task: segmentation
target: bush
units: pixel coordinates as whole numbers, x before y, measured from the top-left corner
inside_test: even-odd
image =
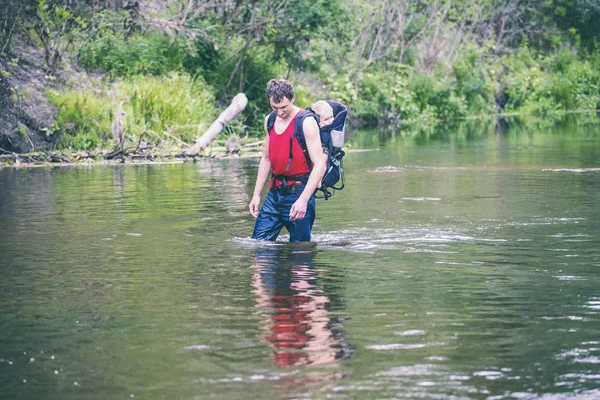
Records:
[[[137,34],[125,40],[108,31],[101,36],[81,48],[79,52],[79,59],[83,66],[91,70],[98,69],[105,70],[113,77],[122,77],[142,74],[165,75],[173,71],[181,71],[183,62],[186,58],[189,51],[184,40],[173,38],[157,33],[150,33],[145,35]]]
[[[600,95],[600,72],[592,66],[590,62],[579,59],[572,49],[561,47],[554,53],[548,56],[537,59],[531,56],[525,57],[519,54],[516,58],[522,60],[527,58],[528,63],[506,62],[512,67],[507,79],[507,85],[506,89],[509,99],[506,110],[520,111],[545,115],[557,109],[567,110],[586,109],[591,109]]]
[[[445,120],[464,117],[467,113],[467,105],[465,99],[454,91],[450,82],[438,75],[433,77],[423,74],[416,74],[410,82],[409,87],[418,106],[421,111],[429,110],[434,115],[436,119]]]
[[[188,142],[203,133],[213,121],[217,113],[214,107],[214,95],[211,88],[200,79],[193,79],[187,74],[172,73],[165,77],[137,76],[114,84],[110,92],[106,91],[100,94],[78,91],[69,91],[48,94],[50,101],[60,109],[57,118],[57,125],[64,135],[57,147],[78,150],[87,150],[110,146],[112,139],[112,122],[120,108],[124,113],[124,131],[136,142],[141,135],[147,134],[147,140],[154,141],[175,137]]]
[[[553,56],[549,58],[549,70],[559,73],[566,73],[569,69],[570,66],[578,61],[575,49],[568,42],[565,46],[560,46]]]
[[[552,80],[550,75],[544,71],[539,59],[527,48],[521,48],[518,52],[505,58],[505,65],[507,65],[508,70],[504,79],[505,91],[508,97],[508,101],[505,107],[505,111],[521,111],[527,113],[537,113],[545,114],[556,107],[555,102],[551,94],[552,90]]]
[[[589,62],[577,60],[569,66],[565,74],[558,77],[559,80],[565,87],[555,84],[558,89],[562,89],[561,91],[557,91],[554,95],[558,102],[566,109],[593,109],[600,95],[600,71],[592,67]]]
[[[60,148],[70,148],[74,150],[88,150],[98,148],[111,139],[111,123],[114,114],[112,104],[107,96],[96,96],[88,92],[68,91],[63,93],[49,92],[47,95],[51,103],[60,108],[56,120],[56,125],[64,135],[57,145]]]
[[[369,126],[383,125],[412,120],[418,115],[419,109],[413,99],[413,95],[407,87],[408,77],[408,71],[404,65],[398,65],[394,71],[373,70],[362,74],[358,81],[358,85],[356,89],[351,75],[340,72],[328,71],[323,79],[328,94],[326,97],[335,99],[348,105],[353,116],[357,118]]]
[[[193,79],[187,74],[171,73],[169,76],[161,77],[137,76],[123,82],[119,87],[119,97],[124,100],[125,122],[125,129],[137,137],[146,132],[153,133],[164,139],[164,133],[177,136],[183,140],[190,141],[207,129],[217,116],[214,106],[214,95],[212,89],[205,84],[201,78]]]
[[[476,50],[471,50],[459,61],[454,64],[452,71],[456,80],[450,84],[454,89],[454,95],[458,98],[464,99],[464,103],[469,113],[478,114],[488,112],[494,112],[495,106],[495,99],[496,83],[493,77],[495,71],[495,67],[487,57],[481,56]]]

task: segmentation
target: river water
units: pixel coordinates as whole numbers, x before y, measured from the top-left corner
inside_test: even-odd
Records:
[[[354,142],[369,151],[349,152],[345,158],[348,186],[327,202],[320,200],[312,244],[288,245],[285,234],[273,245],[249,240],[254,221],[247,211],[258,159],[204,160],[198,163],[0,169],[0,397],[10,399],[263,399],[297,398],[332,399],[600,399],[600,124],[590,118],[561,123],[513,123],[498,129],[492,126],[449,127],[443,132],[413,134],[356,133]]]

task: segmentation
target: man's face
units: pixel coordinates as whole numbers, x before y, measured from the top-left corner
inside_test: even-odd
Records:
[[[293,101],[294,103],[294,98],[290,99],[283,97],[281,101],[277,102],[270,96],[270,103],[271,107],[276,113],[278,117],[285,120],[289,118],[294,109]]]

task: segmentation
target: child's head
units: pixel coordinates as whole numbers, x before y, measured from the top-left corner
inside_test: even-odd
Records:
[[[319,117],[320,122],[319,125],[321,128],[328,125],[332,123],[334,118],[333,114],[333,110],[331,106],[325,100],[321,100],[314,103],[311,107]]]

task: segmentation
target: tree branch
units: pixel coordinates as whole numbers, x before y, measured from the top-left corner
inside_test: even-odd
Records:
[[[24,6],[22,5],[20,8],[18,13],[10,30],[5,40],[5,42],[1,50],[0,49],[0,53],[4,53],[7,47],[10,42],[12,34],[17,23],[19,19]],[[7,15],[5,23],[5,27],[8,22],[8,12],[7,10]]]
[[[195,156],[203,149],[210,145],[229,122],[245,109],[248,100],[244,93],[239,93],[234,97],[230,106],[225,110],[218,117],[204,134],[203,136],[196,140],[194,145],[187,151],[187,155]]]

